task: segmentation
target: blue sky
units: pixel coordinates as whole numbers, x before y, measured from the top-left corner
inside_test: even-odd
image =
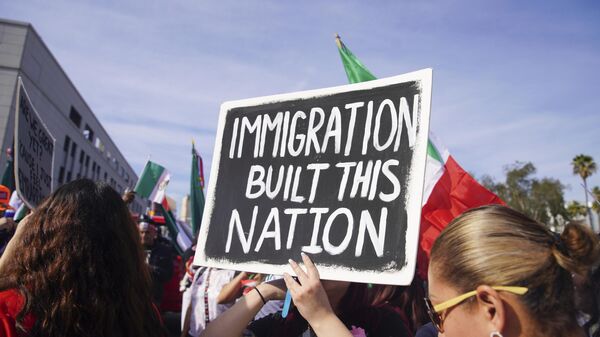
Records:
[[[148,156],[167,167],[173,175],[169,190],[178,200],[188,192],[191,138],[195,140],[209,176],[219,106],[223,101],[339,85],[347,82],[334,42],[334,33],[339,33],[346,44],[377,77],[386,77],[429,67],[434,69],[431,128],[465,169],[479,176],[487,174],[502,179],[504,167],[516,161],[532,161],[538,169],[538,176],[557,178],[570,187],[566,192],[567,200],[584,198],[579,178],[572,176],[571,159],[580,152],[591,155],[600,163],[600,7],[598,1],[204,1],[197,0],[97,1],[20,1],[0,1],[0,17],[32,23],[132,166],[139,172]],[[590,186],[600,186],[600,172],[590,179]]]

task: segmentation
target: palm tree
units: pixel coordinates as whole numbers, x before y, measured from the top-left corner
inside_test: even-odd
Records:
[[[596,172],[597,168],[596,164],[591,156],[581,154],[574,157],[572,161],[573,170],[573,174],[578,175],[582,178],[584,187],[585,199],[585,205],[589,217],[590,225],[593,229],[591,211],[589,207],[588,199],[587,178]]]
[[[567,204],[566,209],[568,214],[571,219],[575,219],[579,217],[580,216],[585,216],[586,214],[586,209],[583,205],[576,201],[571,201],[571,202]]]
[[[600,218],[600,187],[596,186],[592,189],[592,195],[594,198],[595,199],[592,204],[592,209],[597,213],[599,220]]]

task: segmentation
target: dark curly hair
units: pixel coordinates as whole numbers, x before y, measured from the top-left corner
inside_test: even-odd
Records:
[[[25,316],[31,313],[35,318],[35,325],[26,335],[52,337],[57,336],[89,337],[102,336],[164,336],[158,313],[152,303],[149,273],[144,263],[141,243],[137,229],[121,196],[107,184],[81,179],[61,186],[51,195],[22,223],[24,227],[17,243],[18,249],[0,283],[0,289],[18,289],[26,299],[25,307],[17,317],[17,326],[21,328]]]

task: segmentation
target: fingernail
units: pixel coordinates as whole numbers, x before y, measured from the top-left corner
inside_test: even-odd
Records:
[[[295,262],[291,259],[288,259],[288,263],[292,264],[293,263]]]
[[[302,257],[303,256],[308,256],[303,252],[301,252]]]

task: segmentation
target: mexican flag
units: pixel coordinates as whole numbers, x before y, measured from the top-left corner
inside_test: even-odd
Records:
[[[481,185],[460,166],[434,134],[430,132],[427,155],[420,234],[420,257],[418,261],[418,272],[421,277],[426,278],[429,254],[434,242],[445,226],[462,213],[469,209],[491,204],[505,204],[500,198]]]
[[[165,191],[170,179],[170,173],[162,166],[151,161],[148,161],[145,166],[139,179],[134,189],[137,195],[142,198],[146,198],[157,203],[162,203],[165,198]]]
[[[430,250],[435,240],[448,223],[468,209],[490,204],[505,204],[500,198],[482,186],[460,166],[430,130],[428,145],[422,211],[421,216],[420,237],[417,267],[417,273],[422,279],[427,280],[427,269]],[[349,82],[354,83],[372,80],[376,79],[342,42],[339,36],[336,36],[336,41]]]
[[[164,204],[160,204],[158,207],[160,211],[164,218],[165,224],[168,230],[170,238],[177,252],[181,255],[189,249],[194,243],[193,236],[191,232],[191,228],[185,223],[181,221],[176,220],[173,214],[169,209],[165,208]]]
[[[204,181],[203,164],[202,159],[195,149],[195,144],[192,142],[192,159],[190,183],[190,202],[191,226],[193,235],[197,235],[201,223],[205,201],[203,190],[204,186]]]

